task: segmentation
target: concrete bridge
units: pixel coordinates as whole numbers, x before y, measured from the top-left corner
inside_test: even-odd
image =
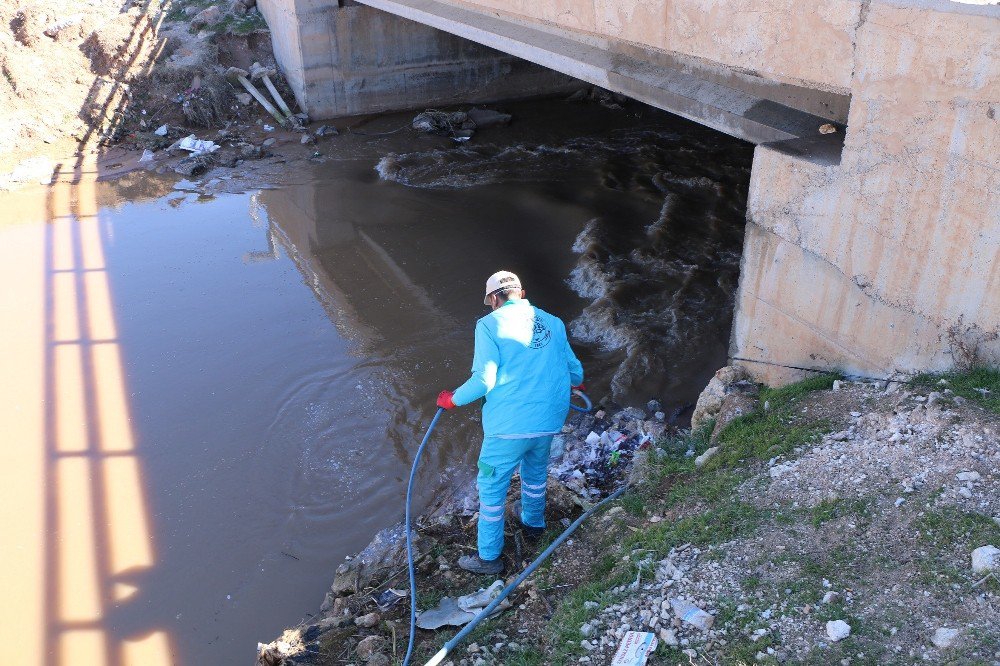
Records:
[[[868,376],[885,376],[895,371],[940,370],[971,361],[1000,363],[1000,7],[931,0],[832,0],[822,3],[775,0],[257,0],[272,30],[276,56],[303,107],[318,118],[515,97],[568,89],[584,81],[626,95],[755,144],[742,269],[730,355],[760,379],[777,383],[801,376],[803,369],[840,369]],[[826,135],[818,130],[826,123],[837,130]]]

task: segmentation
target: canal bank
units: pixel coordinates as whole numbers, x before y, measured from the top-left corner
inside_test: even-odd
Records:
[[[736,368],[726,368],[716,376],[718,402],[710,410],[707,399],[693,430],[664,429],[654,413],[633,409],[574,418],[565,430],[565,467],[581,472],[580,478],[555,469],[549,483],[549,527],[539,543],[524,536],[509,513],[504,578],[466,574],[454,562],[475,543],[475,503],[452,502],[419,521],[416,533],[419,626],[414,664],[424,664],[458,629],[436,621],[443,614],[465,623],[471,615],[455,611],[455,604],[501,580],[510,581],[587,506],[627,482],[627,494],[587,522],[511,595],[509,605],[477,627],[447,658],[456,666],[608,664],[632,631],[654,638],[648,664],[733,663],[853,663],[908,664],[916,661],[994,663],[1000,658],[1000,562],[983,564],[1000,538],[1000,433],[1000,371],[983,369],[900,382],[849,381],[825,375],[775,390],[753,384]],[[382,532],[363,552],[342,564],[319,614],[258,649],[258,666],[400,664],[408,637],[404,536],[399,526]]]
[[[572,323],[598,395],[641,406],[653,395],[677,418],[732,351],[729,334],[738,258],[745,257],[739,311],[758,313],[766,327],[736,327],[733,344],[767,353],[794,349],[800,360],[771,359],[764,364],[783,381],[815,365],[911,370],[995,357],[996,311],[988,260],[996,242],[994,199],[966,194],[994,190],[990,145],[992,61],[972,47],[983,26],[982,11],[953,12],[939,33],[964,37],[952,52],[936,48],[935,33],[900,30],[922,8],[860,3],[841,16],[857,32],[850,46],[893,43],[934,80],[947,80],[952,56],[979,74],[949,85],[901,88],[890,58],[858,69],[856,124],[844,137],[844,161],[794,145],[759,147],[746,205],[748,147],[687,124],[647,122],[655,116],[610,95],[536,114],[514,106],[515,125],[456,147],[449,138],[420,138],[409,129],[413,114],[338,121],[342,135],[268,130],[266,117],[233,100],[235,126],[197,130],[198,137],[224,145],[212,160],[159,159],[167,145],[188,135],[186,121],[221,109],[211,91],[239,91],[188,68],[164,89],[166,106],[144,105],[130,67],[147,51],[116,48],[155,33],[142,10],[114,19],[125,36],[104,41],[83,29],[38,38],[51,26],[36,15],[10,18],[18,52],[42,44],[87,57],[82,68],[106,71],[67,85],[58,101],[89,112],[84,139],[120,139],[140,150],[116,154],[98,146],[20,176],[52,184],[30,198],[26,225],[12,211],[4,225],[7,282],[22,287],[3,295],[13,325],[3,331],[16,377],[4,406],[17,443],[7,454],[14,471],[9,525],[18,525],[6,568],[25,572],[14,593],[24,611],[6,623],[48,663],[181,662],[242,659],[255,642],[313,610],[301,600],[326,586],[332,560],[359,549],[376,530],[398,518],[398,484],[435,390],[463,375],[482,266],[518,256],[539,300]],[[476,420],[470,416],[447,435],[429,492],[461,483],[475,451]],[[218,47],[228,29],[222,13],[211,29],[188,31],[161,56],[185,66],[190,39]],[[92,181],[139,167],[143,149],[153,152],[152,174],[127,176],[118,192]],[[833,209],[858,222],[851,234],[816,222]],[[500,238],[513,219],[525,244],[484,243],[481,227]],[[868,222],[887,219],[876,204],[892,200],[892,233],[883,236]],[[913,153],[906,144],[928,123],[942,129]],[[208,60],[208,69],[258,58],[248,38],[233,62]],[[880,258],[898,246],[909,250],[897,271]],[[18,70],[26,82],[47,71],[37,58]],[[914,278],[926,250],[936,269]],[[173,115],[164,138],[156,134],[165,108]],[[914,338],[924,340],[913,355],[895,353]],[[358,498],[378,498],[357,522]],[[773,329],[791,334],[794,346],[766,336]],[[442,246],[454,252],[450,261],[430,262]],[[891,114],[878,112],[887,98],[901,100]],[[959,261],[963,276],[937,270]],[[889,195],[896,183],[909,183],[898,199]],[[794,292],[790,310],[777,301]],[[902,118],[898,134],[883,131]],[[832,291],[811,288],[829,279]]]
[[[317,146],[278,140],[271,156],[189,178],[138,170],[97,183],[71,171],[50,185],[3,194],[9,213],[2,228],[4,264],[21,291],[5,291],[4,347],[16,374],[3,416],[17,434],[7,470],[21,470],[14,516],[10,568],[25,572],[10,593],[32,610],[7,623],[38,658],[55,664],[236,662],[253,660],[254,644],[316,611],[340,563],[401,515],[403,479],[438,390],[465,379],[475,319],[480,316],[482,271],[515,263],[535,301],[573,323],[596,301],[609,320],[621,319],[628,346],[576,341],[596,398],[616,399],[613,382],[624,360],[658,344],[683,344],[697,352],[672,358],[661,372],[634,371],[617,399],[642,405],[659,395],[668,418],[693,401],[716,365],[723,362],[738,245],[719,255],[705,249],[739,240],[748,149],[638,105],[555,99],[502,105],[514,117],[510,126],[481,131],[466,145],[411,130],[412,113],[353,120]],[[425,512],[442,492],[468,484],[478,443],[476,414],[450,415],[420,477],[417,510]],[[664,189],[673,187],[676,199],[719,197],[710,221],[664,209]],[[655,302],[630,297],[629,279],[676,281],[680,294]],[[646,309],[677,312],[677,326],[652,338],[632,340]],[[615,262],[628,238],[652,249],[670,243],[671,262],[663,267],[638,255]],[[582,262],[607,292],[583,292],[573,275]],[[397,163],[396,180],[381,177],[376,167],[389,158]],[[435,185],[450,173],[470,175],[463,187]]]

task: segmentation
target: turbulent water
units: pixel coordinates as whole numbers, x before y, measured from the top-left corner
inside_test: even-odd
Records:
[[[569,325],[575,340],[598,344],[603,350],[621,354],[610,382],[614,397],[620,401],[639,394],[658,395],[677,378],[693,348],[724,344],[719,335],[728,333],[740,259],[751,151],[736,149],[733,141],[701,130],[682,132],[633,128],[551,144],[485,145],[387,155],[375,166],[380,178],[416,188],[470,188],[494,184],[563,182],[575,184],[578,196],[592,200],[597,213],[577,236],[571,250],[580,256],[568,279],[575,293],[591,301]],[[641,202],[655,204],[657,211],[643,213]]]

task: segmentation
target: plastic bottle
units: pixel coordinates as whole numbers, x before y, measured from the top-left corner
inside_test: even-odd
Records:
[[[670,603],[675,613],[681,620],[690,624],[704,631],[710,630],[714,622],[714,617],[708,613],[689,602],[684,600],[672,598]]]

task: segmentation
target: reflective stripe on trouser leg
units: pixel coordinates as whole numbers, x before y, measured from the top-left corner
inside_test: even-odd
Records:
[[[477,486],[479,491],[480,509],[478,524],[478,550],[480,558],[484,560],[493,560],[499,557],[502,551],[504,539],[504,508],[512,474],[520,462],[522,448],[518,445],[521,440],[502,440],[487,437],[483,442],[479,458],[479,472],[477,478]]]
[[[549,453],[553,436],[544,436],[524,441],[528,444],[523,455],[520,468],[521,482],[521,500],[522,512],[520,518],[525,525],[536,527],[545,527],[544,513],[546,501],[545,492],[547,482]]]

